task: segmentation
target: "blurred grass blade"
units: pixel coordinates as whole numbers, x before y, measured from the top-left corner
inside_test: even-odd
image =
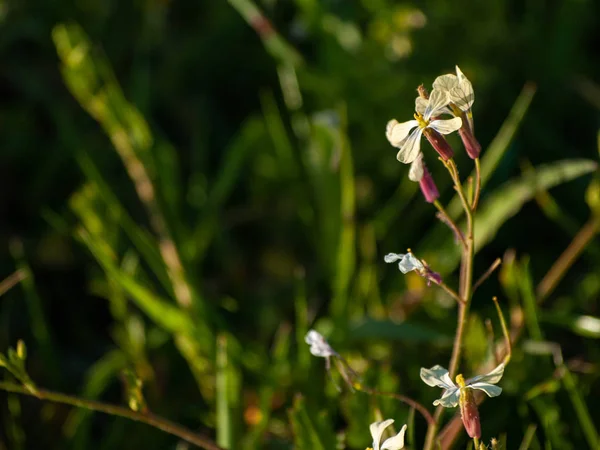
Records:
[[[533,283],[529,269],[529,258],[523,258],[520,265],[517,275],[517,283],[523,305],[526,326],[532,339],[539,341],[543,340],[543,335],[539,323],[537,303]]]
[[[528,82],[523,88],[512,108],[508,116],[494,139],[490,144],[487,149],[483,150],[481,158],[481,184],[482,188],[486,185],[504,155],[508,149],[527,111],[536,91],[536,86]],[[456,195],[448,206],[447,211],[452,218],[456,219],[460,217],[464,211],[461,206],[460,199]],[[470,176],[475,177],[474,170]]]
[[[562,378],[563,384],[568,394],[578,419],[578,420],[588,443],[590,449],[600,449],[600,438],[591,416],[590,412],[577,386],[577,381],[573,375],[564,364],[561,369],[562,371]]]
[[[346,111],[342,110],[340,114],[342,123],[339,133],[341,152],[339,175],[339,190],[340,194],[339,223],[340,227],[338,235],[336,270],[334,285],[334,296],[331,303],[331,310],[333,318],[347,323],[348,299],[348,291],[350,283],[354,274],[356,258],[355,189],[355,185],[352,153],[348,137],[346,133]]]
[[[31,331],[39,347],[40,354],[48,372],[47,375],[53,382],[57,383],[60,378],[59,362],[56,352],[56,346],[46,319],[46,313],[42,305],[42,300],[39,295],[35,283],[35,279],[26,257],[23,245],[20,241],[13,241],[10,246],[11,253],[16,262],[17,272],[14,274],[20,274],[16,279],[21,279],[29,316]]]
[[[230,395],[235,395],[235,393],[230,391],[228,376],[229,369],[228,367],[229,361],[226,335],[220,334],[217,338],[216,367],[216,437],[217,444],[225,449],[231,449],[233,444],[233,435],[232,412],[230,409]]]
[[[350,327],[349,338],[352,340],[359,340],[378,339],[387,341],[392,340],[411,342],[423,342],[434,343],[442,345],[448,345],[452,343],[452,338],[433,329],[420,324],[416,324],[408,322],[394,322],[390,321],[376,320],[370,318],[366,318],[361,321],[356,323],[352,323]]]
[[[165,300],[160,298],[149,289],[143,286],[130,276],[119,269],[108,254],[95,242],[90,237],[85,231],[81,230],[79,234],[80,238],[86,245],[111,278],[118,282],[121,287],[129,294],[131,299],[158,325],[172,333],[184,333],[190,335],[194,333],[196,328],[188,315],[177,307]]]
[[[536,433],[537,426],[533,424],[530,424],[527,428],[522,441],[519,447],[519,450],[528,450],[535,436],[535,431]]]
[[[294,432],[294,440],[296,448],[300,449],[321,450],[328,450],[336,448],[335,435],[332,430],[327,428],[331,423],[327,420],[323,420],[323,418],[314,417],[307,411],[305,402],[303,396],[297,395],[294,400],[293,408],[288,411],[289,418]]]
[[[256,32],[259,36],[267,50],[275,60],[281,63],[288,64],[295,66],[302,64],[302,58],[296,51],[273,27],[271,23],[253,1],[249,0],[227,0],[238,12],[244,19]]]
[[[142,228],[132,219],[127,210],[121,203],[118,197],[114,194],[91,158],[85,153],[81,152],[77,154],[77,160],[82,170],[94,186],[94,192],[98,193],[106,204],[107,208],[106,211],[112,215],[117,223],[121,226],[123,230],[131,240],[137,250],[142,256],[162,285],[168,293],[174,295],[172,291],[173,287],[170,280],[154,238],[148,232]]]
[[[83,398],[94,400],[100,397],[100,396],[116,378],[120,371],[126,367],[127,361],[126,355],[120,350],[113,350],[103,356],[87,370],[86,379],[81,394]],[[75,450],[84,450],[90,447],[91,434],[89,418],[94,413],[89,410],[81,408],[74,408],[69,414],[63,426],[63,432],[68,438],[73,440],[73,445]]]
[[[557,325],[567,329],[578,335],[588,338],[596,339],[600,339],[600,318],[587,315],[567,315],[561,312],[562,313],[543,313],[541,316],[541,321],[545,323]]]

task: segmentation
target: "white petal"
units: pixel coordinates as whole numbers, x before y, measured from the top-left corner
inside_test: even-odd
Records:
[[[406,255],[402,254],[390,253],[384,256],[384,261],[387,263],[393,263],[402,259]]]
[[[462,125],[462,120],[460,117],[456,117],[452,119],[442,120],[435,120],[429,123],[428,128],[432,128],[440,133],[445,135],[453,132],[459,129]]]
[[[458,66],[456,66],[457,80],[457,84],[450,91],[451,101],[463,111],[468,111],[474,102],[474,91],[471,83],[463,73]]]
[[[433,83],[433,88],[439,90],[449,91],[453,88],[458,84],[458,79],[456,75],[451,74],[448,74],[437,77]]]
[[[423,115],[425,114],[425,111],[429,102],[430,101],[426,99],[419,96],[415,99],[415,111],[420,114]]]
[[[428,385],[434,387],[438,387],[446,389],[452,389],[457,387],[451,379],[448,370],[439,365],[436,365],[429,369],[421,368],[420,372],[420,376],[423,381]]]
[[[310,345],[310,351],[314,356],[321,357],[325,357],[336,356],[337,354],[321,334],[314,330],[310,330],[305,337],[305,342]]]
[[[429,101],[423,116],[425,120],[429,120],[433,116],[440,114],[442,109],[447,106],[450,100],[447,91],[443,90],[438,90],[434,89],[430,94]]]
[[[392,419],[388,419],[380,422],[375,422],[370,425],[370,432],[373,440],[373,444],[372,446],[373,450],[380,450],[380,443],[381,437],[384,431],[388,426],[395,421]]]
[[[381,450],[399,450],[404,448],[404,436],[406,431],[407,425],[405,424],[397,435],[387,439],[381,447]]]
[[[418,157],[412,162],[410,168],[408,177],[411,181],[418,182],[421,180],[424,174],[423,159],[423,154],[419,153]]]
[[[401,163],[408,164],[413,162],[420,153],[420,142],[423,129],[419,127],[413,131],[405,141],[397,154],[397,158]]]
[[[472,384],[468,385],[468,388],[477,389],[482,391],[486,393],[490,397],[495,397],[500,395],[503,389],[493,384],[486,383],[482,382],[477,382]]]
[[[401,261],[399,262],[398,266],[400,271],[404,274],[414,270],[423,270],[424,266],[422,262],[416,258],[413,254],[409,252],[409,253],[405,254]]]
[[[403,123],[398,123],[398,120],[393,119],[388,122],[386,129],[386,136],[388,140],[393,146],[398,147],[402,145],[402,143],[406,138],[411,130],[416,127],[419,123],[415,120],[411,120]]]
[[[499,382],[503,375],[504,370],[506,366],[502,363],[489,373],[485,375],[476,376],[470,379],[466,380],[466,385],[468,386],[474,384],[472,383],[481,382],[495,384]]]
[[[440,405],[447,408],[452,408],[457,406],[459,402],[460,395],[460,391],[458,387],[453,387],[453,388],[446,390],[440,399],[433,401],[434,406]]]

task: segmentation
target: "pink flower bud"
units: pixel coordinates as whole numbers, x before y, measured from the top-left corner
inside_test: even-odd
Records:
[[[474,159],[478,158],[481,151],[481,147],[469,127],[467,122],[463,119],[463,126],[458,130],[464,146],[467,153],[470,158]]]
[[[423,133],[432,146],[438,153],[443,160],[446,161],[453,157],[453,151],[452,149],[444,137],[438,132],[432,128],[428,127],[424,131]]]
[[[481,430],[480,419],[476,402],[472,390],[464,387],[461,386],[459,402],[462,421],[468,435],[472,438],[481,438]],[[463,386],[464,386],[464,379],[463,381]]]
[[[428,203],[432,203],[439,198],[439,193],[434,181],[430,173],[424,165],[423,167],[423,175],[419,182],[420,188],[425,198]]]

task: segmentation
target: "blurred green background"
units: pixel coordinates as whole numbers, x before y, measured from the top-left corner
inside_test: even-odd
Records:
[[[447,363],[455,324],[455,305],[438,289],[383,262],[383,254],[411,249],[456,286],[458,260],[449,230],[439,223],[384,136],[388,119],[410,120],[417,86],[459,66],[475,87],[474,120],[487,176],[476,226],[481,238],[475,264],[476,277],[510,248],[501,270],[475,293],[462,370],[469,377],[489,355],[484,320],[491,318],[498,340],[501,334],[491,297],[497,294],[513,329],[522,332],[502,385],[505,393],[481,407],[484,440],[502,436],[504,448],[574,449],[598,447],[600,350],[600,244],[597,239],[600,196],[597,173],[600,95],[599,32],[600,3],[591,0],[457,1],[431,0],[424,2],[309,0],[220,1],[0,0],[0,218],[0,280],[16,271],[24,280],[0,296],[0,352],[22,339],[28,344],[28,373],[41,387],[126,405],[128,372],[142,381],[149,409],[212,438],[227,449],[364,448],[371,444],[367,426],[381,415],[410,423],[410,447],[421,448],[426,423],[398,402],[335,389],[321,360],[311,357],[302,337],[311,326],[322,332],[370,386],[411,396],[429,406],[439,392],[422,385],[418,368]],[[188,447],[165,433],[129,421],[2,393],[0,397],[0,449],[183,449]],[[452,199],[451,181],[427,144],[425,156],[446,204]],[[463,179],[473,170],[456,137],[450,138]],[[556,261],[567,263],[558,276],[545,277]],[[565,248],[579,250],[559,260]]]

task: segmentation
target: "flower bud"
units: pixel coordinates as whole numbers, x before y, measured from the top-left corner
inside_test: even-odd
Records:
[[[432,128],[427,127],[423,133],[432,146],[438,153],[443,160],[446,161],[453,157],[453,151],[449,144],[443,136],[438,132]]]
[[[460,394],[459,403],[462,421],[468,435],[472,438],[481,438],[481,430],[480,419],[476,402],[472,390],[465,387],[465,382],[462,375],[457,375],[456,380],[459,387],[460,385]]]
[[[478,158],[481,151],[481,147],[472,132],[468,125],[467,121],[463,120],[463,126],[458,130],[464,146],[467,153],[470,158],[474,159]]]
[[[425,198],[428,203],[432,203],[439,198],[439,192],[432,177],[430,173],[424,165],[423,170],[423,175],[419,182],[420,188]]]

